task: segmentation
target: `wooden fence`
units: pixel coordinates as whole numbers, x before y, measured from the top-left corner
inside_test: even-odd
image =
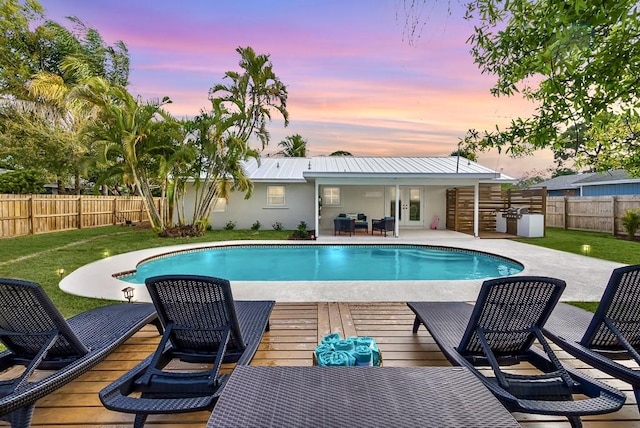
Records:
[[[608,196],[586,197],[548,197],[545,221],[546,227],[555,227],[576,230],[608,232],[615,235],[620,234],[627,234],[620,219],[628,209],[640,209],[640,195],[631,195],[629,196]]]
[[[0,194],[0,238],[37,234],[75,229],[98,227],[118,224],[142,222],[148,219],[141,197],[78,195],[22,195]]]

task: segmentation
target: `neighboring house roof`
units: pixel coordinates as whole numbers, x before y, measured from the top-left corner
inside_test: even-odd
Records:
[[[613,170],[605,172],[593,174],[590,176],[575,183],[576,185],[583,186],[605,185],[614,184],[635,183],[640,182],[640,178],[631,176],[626,170]]]
[[[557,190],[574,189],[583,186],[590,186],[610,184],[614,184],[633,183],[640,182],[640,178],[632,178],[626,170],[612,170],[607,172],[595,173],[586,173],[561,176],[545,181],[529,187],[531,189],[536,189],[546,187],[548,191],[553,190]]]
[[[581,180],[588,178],[596,173],[583,173],[581,174],[565,175],[556,177],[552,179],[533,185],[528,188],[533,189],[538,189],[546,187],[548,191],[556,190],[575,189],[574,183]]]
[[[244,164],[245,172],[252,181],[260,181],[303,182],[320,177],[361,178],[373,177],[382,178],[473,178],[483,180],[513,180],[512,178],[464,158],[453,157],[376,157],[327,156],[323,157],[299,158],[262,158],[258,161],[254,159],[247,160]]]

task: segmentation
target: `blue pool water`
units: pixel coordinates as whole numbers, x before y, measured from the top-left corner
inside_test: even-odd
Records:
[[[248,246],[224,246],[167,255],[140,263],[135,274],[122,277],[125,281],[142,284],[147,277],[170,274],[188,274],[214,276],[239,281],[347,281],[370,280],[380,281],[389,280],[448,280],[483,279],[512,275],[523,271],[523,266],[515,261],[490,254],[452,248],[409,245],[252,245]]]

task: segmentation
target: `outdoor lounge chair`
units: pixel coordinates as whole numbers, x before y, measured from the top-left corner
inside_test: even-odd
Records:
[[[212,409],[226,382],[229,375],[219,375],[219,367],[223,362],[249,364],[255,353],[264,332],[268,330],[269,317],[275,302],[271,301],[234,301],[229,280],[204,276],[169,275],[147,278],[146,284],[165,331],[156,352],[120,378],[102,390],[98,396],[107,409],[135,414],[134,427],[143,427],[148,414],[180,413]],[[195,371],[171,371],[163,369],[174,360],[198,364]],[[207,365],[207,369],[202,369],[203,364]]]
[[[30,425],[36,401],[73,380],[100,362],[111,352],[146,324],[153,322],[160,328],[153,304],[114,304],[87,311],[65,320],[42,288],[36,283],[21,280],[0,278],[0,340],[7,348],[0,355],[0,370],[7,374],[14,367],[25,367],[15,378],[0,380],[0,419],[11,423],[12,427],[26,427]],[[32,376],[37,370],[47,370],[40,372]]]
[[[640,353],[640,264],[614,269],[595,314],[568,304],[560,304],[555,308],[543,330],[544,334],[564,350],[582,361],[618,379],[631,384],[640,409]],[[621,363],[625,359],[625,364]]]
[[[542,334],[541,329],[565,287],[564,281],[552,278],[525,276],[515,276],[484,281],[475,306],[460,302],[411,302],[407,303],[416,315],[413,328],[414,334],[423,323],[450,362],[470,369],[510,411],[550,415],[559,415],[567,417],[574,428],[582,426],[580,416],[608,413],[620,409],[626,400],[625,394],[572,368],[562,366]],[[522,363],[529,363],[542,373],[536,374],[520,374],[503,371],[502,367]],[[541,347],[533,345],[536,339]],[[527,372],[532,370],[527,366]]]

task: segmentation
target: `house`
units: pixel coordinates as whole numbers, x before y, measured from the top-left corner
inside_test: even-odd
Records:
[[[545,187],[547,188],[547,196],[608,196],[631,195],[640,195],[640,178],[631,177],[627,171],[621,170],[612,170],[607,172],[597,173],[587,173],[555,177],[555,178],[529,187],[532,189],[539,189]]]
[[[250,159],[244,163],[244,170],[254,184],[254,194],[247,200],[241,192],[232,194],[228,201],[217,200],[210,219],[213,229],[223,229],[228,222],[236,222],[236,228],[248,229],[258,221],[264,230],[279,222],[285,229],[295,229],[302,220],[306,223],[308,229],[317,231],[315,235],[333,233],[333,219],[341,213],[364,213],[369,221],[386,216],[395,217],[395,237],[404,229],[444,229],[447,204],[446,190],[456,187],[474,188],[477,197],[480,183],[513,182],[512,178],[461,157],[340,157],[283,158],[272,158]],[[193,191],[188,191],[184,209],[193,207]],[[474,235],[478,237],[478,205],[476,196],[475,211]]]

